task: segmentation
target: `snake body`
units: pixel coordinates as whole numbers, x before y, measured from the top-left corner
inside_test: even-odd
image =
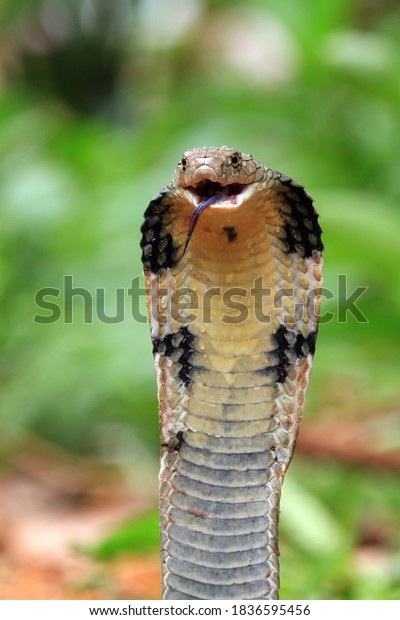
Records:
[[[285,473],[292,458],[310,375],[318,325],[322,261],[321,230],[311,197],[294,180],[257,162],[252,156],[224,147],[188,150],[179,163],[174,180],[151,201],[144,215],[141,244],[157,379],[161,431],[160,518],[163,577],[163,599],[277,599],[279,594],[278,530],[280,492]]]

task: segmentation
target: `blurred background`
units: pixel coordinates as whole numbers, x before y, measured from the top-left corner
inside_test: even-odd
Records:
[[[0,433],[0,598],[159,598],[160,592],[157,486],[159,442],[155,376],[143,294],[127,293],[133,280],[142,287],[139,241],[143,212],[150,199],[171,179],[182,151],[196,146],[228,144],[297,179],[314,196],[325,236],[325,286],[334,294],[322,307],[334,317],[322,325],[299,445],[284,486],[281,523],[282,599],[388,599],[400,596],[400,427],[399,423],[400,301],[400,4],[395,0],[302,0],[184,0],[3,0],[0,9],[0,289],[1,300]],[[346,299],[359,287],[367,288],[357,300],[358,314],[347,311]],[[339,275],[346,275],[346,290],[337,298]],[[76,288],[72,306],[67,286]]]

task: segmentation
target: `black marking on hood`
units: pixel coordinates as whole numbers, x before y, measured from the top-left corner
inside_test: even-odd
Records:
[[[141,227],[142,236],[140,244],[142,251],[142,262],[145,269],[149,269],[155,274],[172,267],[178,262],[176,258],[176,251],[171,234],[165,232],[164,225],[164,218],[170,207],[168,199],[168,189],[165,189],[152,199],[147,208],[144,214],[144,221]]]
[[[310,195],[306,192],[302,186],[285,175],[277,173],[279,180],[282,185],[282,190],[281,195],[284,200],[291,208],[291,213],[287,215],[283,213],[284,224],[284,228],[286,235],[285,240],[288,253],[297,253],[304,258],[311,257],[314,252],[322,252],[324,248],[321,237],[322,231],[318,221],[318,214],[313,205],[313,200]]]
[[[238,235],[236,228],[233,226],[226,226],[222,228],[227,235],[227,238],[228,242],[232,242],[235,241]]]
[[[180,364],[179,377],[183,382],[186,387],[190,386],[192,379],[192,373],[195,368],[194,363],[196,352],[193,346],[196,337],[185,326],[180,328],[177,332],[169,334],[161,338],[153,338],[153,354],[158,353],[163,356],[172,358],[174,363]]]
[[[275,347],[271,352],[267,353],[268,357],[272,355],[276,362],[258,370],[258,374],[273,375],[276,383],[284,383],[288,376],[290,369],[294,367],[296,360],[302,360],[309,354],[314,355],[317,335],[317,331],[314,331],[305,336],[300,332],[289,330],[286,326],[281,325],[272,336],[272,340]]]
[[[298,359],[302,358],[309,354],[314,355],[315,351],[316,341],[317,335],[317,331],[313,331],[309,335],[305,337],[300,332],[297,336],[296,342],[294,348]]]

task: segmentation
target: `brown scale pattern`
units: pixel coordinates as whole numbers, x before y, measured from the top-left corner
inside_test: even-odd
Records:
[[[202,149],[186,152],[178,167],[176,179],[149,205],[142,230],[142,246],[158,384],[162,450],[160,476],[160,509],[164,599],[278,599],[279,586],[278,537],[279,502],[283,478],[292,457],[310,375],[318,318],[299,311],[298,305],[307,301],[307,295],[321,284],[321,233],[311,199],[303,188],[285,176],[262,166],[250,156],[225,147],[218,149]],[[202,213],[184,256],[183,251],[192,214],[201,198],[195,196],[200,187],[202,192],[220,192],[222,198]],[[183,287],[194,290],[198,307],[180,300],[179,313],[176,292]],[[258,278],[270,293],[256,299],[253,292]],[[234,307],[235,296],[226,297],[233,286],[240,290],[242,307]],[[246,195],[236,204],[228,198],[240,186]],[[209,298],[210,289],[218,289],[219,293]],[[281,288],[287,289],[284,297],[278,293]],[[242,322],[235,322],[241,312]]]

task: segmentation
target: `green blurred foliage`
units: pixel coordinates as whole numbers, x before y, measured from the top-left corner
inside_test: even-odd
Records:
[[[105,540],[88,552],[97,559],[108,560],[112,559],[122,554],[133,553],[142,553],[159,549],[160,545],[160,538],[158,528],[159,515],[157,510],[152,512],[141,514],[133,520],[121,526],[116,532],[112,534]]]
[[[193,146],[230,144],[302,182],[315,198],[325,235],[325,286],[336,294],[324,303],[324,312],[333,312],[333,319],[321,327],[306,416],[318,418],[327,407],[336,417],[347,416],[346,397],[359,414],[399,406],[400,271],[399,215],[400,167],[400,7],[394,2],[328,0],[324,2],[193,0],[184,3],[156,0],[97,0],[4,0],[0,9],[1,38],[0,47],[0,291],[2,314],[0,376],[0,447],[13,445],[26,432],[35,432],[75,452],[95,454],[145,476],[155,462],[158,450],[156,387],[147,325],[132,318],[132,305],[145,316],[145,297],[129,297],[127,290],[141,273],[139,236],[142,214],[149,200],[170,180],[182,151]],[[294,498],[285,509],[289,515],[305,507],[298,520],[337,532],[338,548],[308,553],[293,527],[283,528],[283,598],[390,598],[399,593],[399,565],[362,575],[351,566],[352,551],[366,516],[390,522],[400,513],[397,486],[389,475],[350,471],[338,465],[319,467],[295,460],[291,470]],[[337,291],[339,273],[347,275],[349,292],[360,286],[368,287],[357,304],[368,321],[362,324],[349,315],[341,321]],[[52,313],[34,304],[37,292],[48,287],[61,291],[46,300],[59,305],[59,319],[49,324],[32,320]],[[114,322],[101,322],[94,308],[102,308],[96,289],[105,289],[105,313],[115,315],[117,289],[123,290],[125,316]],[[66,322],[69,304],[64,294],[67,275],[73,277],[73,286],[89,290],[94,307],[84,306],[81,294],[75,293],[72,322]],[[118,550],[139,539],[136,533],[109,543]],[[399,539],[387,542],[392,555],[399,552]],[[94,318],[85,322],[85,308]],[[361,498],[368,487],[371,496]]]

